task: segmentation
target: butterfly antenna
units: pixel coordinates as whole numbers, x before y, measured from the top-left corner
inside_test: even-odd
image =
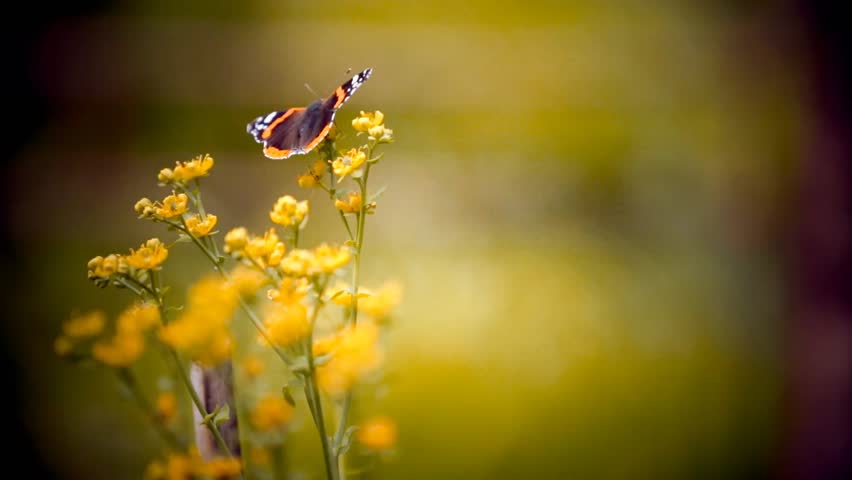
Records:
[[[316,94],[316,93],[307,82],[304,85],[306,89],[318,99],[320,98],[320,96]]]

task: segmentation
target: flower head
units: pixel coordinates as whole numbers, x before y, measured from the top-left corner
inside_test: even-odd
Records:
[[[164,423],[169,423],[176,417],[178,408],[177,398],[173,392],[167,391],[159,394],[156,401],[156,409],[159,419]]]
[[[72,339],[83,339],[93,337],[99,334],[104,328],[106,321],[106,316],[102,310],[94,310],[83,314],[73,316],[63,324],[63,331],[65,336]]]
[[[262,286],[266,285],[269,281],[266,275],[255,269],[243,265],[239,265],[230,272],[230,284],[236,291],[245,296],[253,296]]]
[[[173,177],[175,181],[183,182],[187,182],[193,179],[209,175],[209,172],[212,168],[214,164],[214,159],[208,154],[200,155],[189,161],[183,162],[177,162],[174,170]]]
[[[94,281],[99,286],[106,286],[110,277],[116,273],[125,273],[130,269],[126,258],[117,254],[111,254],[106,257],[97,256],[88,261],[87,268],[87,275],[89,279]]]
[[[335,247],[324,243],[314,248],[314,256],[316,269],[321,272],[326,273],[331,273],[344,265],[350,260],[351,256],[349,249],[345,247]]]
[[[366,132],[371,128],[382,124],[384,120],[384,116],[381,111],[369,112],[361,111],[359,116],[352,121],[353,128],[359,132]]]
[[[356,438],[362,445],[371,450],[376,451],[384,451],[393,447],[396,443],[398,435],[397,428],[395,421],[389,417],[385,416],[377,416],[368,419],[362,423],[356,433]]]
[[[284,305],[291,305],[299,302],[305,297],[308,291],[309,287],[308,281],[304,278],[285,277],[279,283],[278,288],[267,290],[267,297],[271,300]]]
[[[339,176],[338,183],[347,175],[353,174],[366,162],[366,153],[362,150],[353,148],[346,152],[343,156],[339,157],[332,163],[332,167],[335,174]]]
[[[294,409],[279,395],[267,395],[259,400],[252,411],[250,417],[250,421],[253,427],[260,431],[270,431],[282,427],[291,419]]]
[[[309,333],[310,327],[307,316],[307,309],[300,303],[295,303],[288,305],[272,303],[267,306],[264,317],[264,323],[267,329],[269,339],[277,345],[284,347],[291,345],[306,337]]]
[[[348,193],[345,197],[336,199],[334,204],[337,209],[344,213],[359,213],[362,206],[362,198],[360,192],[354,191]]]
[[[384,125],[379,125],[372,127],[368,131],[368,137],[375,140],[379,143],[391,143],[393,139],[393,130],[385,127]]]
[[[153,217],[156,213],[156,208],[155,204],[151,200],[146,197],[144,197],[135,203],[134,207],[134,211],[142,218],[148,218]]]
[[[158,267],[165,261],[168,256],[168,250],[164,244],[157,238],[153,238],[142,244],[138,250],[131,249],[131,252],[127,259],[128,264],[136,269],[145,270],[153,269]]]
[[[325,173],[327,169],[327,163],[321,159],[317,159],[308,171],[300,175],[297,179],[298,185],[303,188],[311,188],[316,186],[319,184],[322,177]]]
[[[234,253],[242,251],[245,246],[247,245],[249,236],[246,227],[238,227],[229,231],[225,236],[225,245],[224,249],[226,253]]]
[[[293,249],[281,260],[280,267],[286,274],[296,276],[306,276],[311,275],[314,271],[315,261],[313,252],[303,249]]]
[[[290,226],[301,227],[309,212],[309,207],[307,199],[300,202],[290,195],[284,195],[278,199],[269,215],[272,221],[283,226]]]
[[[157,216],[167,219],[179,216],[186,212],[188,209],[188,198],[186,194],[181,193],[179,194],[173,194],[164,198],[161,205],[154,210]]]
[[[144,338],[139,333],[119,333],[108,340],[104,340],[96,342],[92,349],[92,356],[97,360],[108,366],[119,367],[129,367],[143,352],[145,347]]]
[[[186,219],[186,226],[190,233],[191,234],[196,237],[202,237],[210,234],[210,233],[217,224],[217,216],[212,214],[207,214],[203,220],[200,214]]]
[[[360,322],[355,326],[348,326],[332,337],[318,340],[313,347],[315,357],[331,353],[329,361],[317,368],[317,381],[321,388],[332,395],[338,395],[347,391],[359,380],[363,378],[380,366],[383,356],[378,347],[378,328],[372,322]]]

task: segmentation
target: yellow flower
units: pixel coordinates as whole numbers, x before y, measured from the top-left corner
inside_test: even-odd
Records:
[[[377,319],[385,318],[400,302],[402,295],[402,286],[395,282],[387,282],[379,289],[372,294],[361,298],[359,288],[359,296],[358,305],[359,311],[366,313]]]
[[[128,269],[128,265],[126,259],[120,255],[116,254],[109,254],[106,258],[99,256],[93,258],[87,263],[88,273],[88,278],[94,280],[103,279],[107,279],[112,275],[116,273],[126,273]]]
[[[151,238],[137,250],[131,249],[131,253],[127,258],[127,262],[133,267],[137,269],[142,269],[149,270],[159,267],[165,261],[168,256],[168,250],[162,242],[157,238]]]
[[[206,462],[204,470],[206,476],[216,479],[226,479],[240,477],[242,467],[240,459],[233,457],[217,457]]]
[[[261,259],[274,251],[279,242],[279,238],[274,228],[270,228],[262,237],[258,237],[254,236],[250,237],[244,248],[246,256],[256,259]]]
[[[248,242],[248,230],[244,227],[237,227],[228,232],[225,237],[225,245],[224,249],[226,253],[232,253],[239,252],[244,249]]]
[[[83,314],[75,316],[63,323],[63,331],[66,337],[70,339],[83,339],[93,337],[99,334],[103,329],[106,322],[106,317],[103,311],[98,310],[94,310]]]
[[[283,271],[289,275],[298,276],[305,276],[311,274],[314,270],[315,261],[313,253],[310,251],[302,249],[294,249],[287,254],[281,262],[280,267]]]
[[[333,247],[324,243],[314,248],[314,257],[316,266],[319,271],[326,273],[331,273],[344,265],[350,260],[351,255],[347,247]]]
[[[213,229],[217,223],[217,216],[212,214],[207,214],[204,220],[202,220],[200,214],[186,219],[186,226],[190,233],[191,234],[196,237],[202,237],[208,235]]]
[[[269,282],[268,277],[258,270],[250,268],[244,265],[239,265],[230,272],[230,283],[231,287],[244,296],[252,296],[263,286]]]
[[[121,313],[117,320],[117,332],[129,334],[132,333],[140,333],[149,330],[160,323],[160,315],[158,307],[151,303],[135,303]]]
[[[318,159],[306,173],[300,175],[297,179],[299,186],[303,188],[308,188],[315,187],[320,181],[327,169],[327,164],[324,160]]]
[[[174,173],[172,169],[168,168],[164,168],[159,171],[157,179],[164,184],[168,183],[174,180]]]
[[[134,210],[139,216],[143,218],[147,218],[153,216],[156,212],[156,208],[154,203],[150,199],[142,197],[134,206]]]
[[[138,333],[123,333],[119,332],[109,340],[105,340],[95,343],[92,349],[92,356],[97,360],[109,366],[118,367],[128,367],[143,353],[145,345],[143,336]]]
[[[266,264],[273,267],[278,266],[284,257],[286,250],[286,245],[282,242],[278,242],[275,246],[272,252],[269,253],[266,258]]]
[[[393,447],[396,443],[398,435],[396,423],[390,417],[384,416],[377,416],[368,419],[362,423],[356,433],[356,437],[359,442],[370,450],[379,451],[387,450]]]
[[[353,293],[351,288],[347,285],[343,283],[339,283],[330,290],[331,292],[332,301],[337,304],[342,306],[349,307],[352,305],[352,301]],[[358,302],[360,310],[362,298],[373,295],[372,291],[364,287],[359,287],[358,294],[359,302]]]
[[[362,205],[362,198],[360,192],[354,191],[349,193],[346,197],[335,200],[334,204],[337,209],[345,213],[359,213]]]
[[[293,414],[293,408],[280,395],[267,395],[259,400],[251,413],[250,420],[254,428],[260,431],[270,431],[281,427],[287,423],[291,418]]]
[[[300,202],[290,195],[286,195],[278,198],[272,210],[269,215],[272,222],[285,226],[301,226],[309,211],[308,201],[306,200]]]
[[[186,194],[181,193],[179,194],[173,194],[164,198],[160,207],[156,208],[155,212],[158,216],[166,219],[180,216],[188,210],[188,198]]]
[[[190,180],[208,175],[214,164],[214,159],[208,154],[202,155],[204,156],[199,155],[192,160],[184,162],[177,162],[173,174],[173,180],[180,182],[187,182]]]
[[[164,423],[170,423],[176,416],[178,407],[177,398],[173,392],[163,392],[158,395],[156,402],[156,409],[159,419]]]
[[[270,340],[276,344],[283,347],[289,346],[306,337],[309,333],[310,327],[305,306],[300,303],[285,305],[273,303],[268,305],[265,311],[264,322]]]
[[[234,287],[217,276],[210,275],[203,278],[190,288],[186,307],[179,317],[159,329],[159,337],[165,343],[187,354],[194,360],[206,366],[213,366],[229,358],[233,347],[233,342],[228,325],[239,300],[239,293]]]
[[[247,377],[253,379],[259,377],[265,370],[265,365],[263,361],[258,357],[253,355],[248,355],[243,359],[241,363],[243,372]]]
[[[378,328],[372,322],[359,322],[356,327],[348,326],[331,338],[323,339],[315,343],[313,349],[315,356],[331,354],[329,361],[317,368],[317,382],[322,389],[332,395],[338,395],[347,391],[358,381],[380,366],[383,356],[378,347]]]
[[[370,128],[368,132],[368,136],[373,139],[378,141],[380,143],[388,143],[392,142],[393,138],[393,130],[385,127],[384,125],[378,125]]]
[[[382,124],[384,120],[384,116],[381,111],[369,112],[361,111],[359,116],[352,121],[353,128],[359,132],[366,132],[371,128]]]
[[[304,278],[285,277],[281,281],[276,289],[271,289],[266,292],[269,299],[284,305],[291,305],[297,303],[304,298],[308,291],[309,287],[308,281]]]
[[[353,174],[357,169],[363,165],[366,160],[366,153],[358,149],[353,148],[346,152],[343,156],[339,157],[331,164],[335,174],[339,176],[338,183],[347,175]]]

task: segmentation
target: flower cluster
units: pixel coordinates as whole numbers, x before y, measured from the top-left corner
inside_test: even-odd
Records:
[[[239,459],[233,457],[229,458],[221,457],[208,460],[203,459],[196,448],[191,448],[187,453],[170,453],[164,461],[157,460],[149,464],[145,473],[145,480],[181,480],[198,479],[223,480],[240,478],[242,467]]]
[[[195,361],[203,365],[212,366],[229,359],[233,345],[233,340],[228,327],[239,298],[239,292],[228,282],[217,276],[210,275],[205,277],[191,287],[188,294],[187,305],[179,317],[160,329],[159,336],[164,343],[186,354]]]
[[[176,162],[174,169],[167,168],[161,169],[158,175],[158,180],[163,184],[184,184],[201,177],[208,176],[214,164],[214,159],[208,154],[200,155],[189,161],[181,162]]]
[[[331,336],[317,340],[313,346],[314,355],[318,357],[328,356],[329,360],[317,369],[317,377],[319,385],[323,390],[332,395],[339,395],[350,390],[354,384],[376,370],[381,364],[383,355],[378,345],[379,331],[376,325],[370,322],[361,322],[356,326],[348,326]]]

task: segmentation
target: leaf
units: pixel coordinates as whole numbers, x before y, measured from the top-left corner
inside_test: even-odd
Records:
[[[384,185],[369,197],[368,204],[374,202],[379,198],[380,198],[387,188],[387,185]]]
[[[290,405],[294,407],[296,406],[295,400],[291,393],[289,391],[288,386],[285,385],[282,389],[282,393],[286,402]]]
[[[217,407],[217,412],[215,416],[214,422],[217,426],[229,420],[230,420],[230,409],[228,404],[225,404],[221,406],[221,408]]]

